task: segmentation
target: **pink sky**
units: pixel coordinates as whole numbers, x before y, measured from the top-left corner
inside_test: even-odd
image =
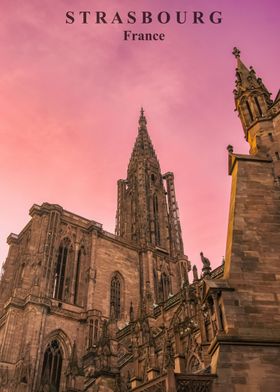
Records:
[[[161,164],[162,172],[173,171],[183,233],[185,252],[192,262],[200,266],[199,253],[202,249],[215,267],[220,263],[225,252],[230,186],[230,178],[227,174],[227,145],[232,144],[236,151],[245,153],[249,150],[244,140],[242,128],[234,108],[233,96],[235,60],[231,53],[233,46],[239,46],[244,63],[253,66],[274,97],[280,87],[279,72],[280,55],[279,46],[279,18],[280,4],[278,0],[184,1],[140,1],[39,0],[19,1],[2,0],[0,31],[1,52],[0,69],[0,179],[1,183],[0,262],[5,260],[7,252],[6,239],[10,232],[19,233],[29,219],[28,212],[33,203],[49,202],[59,204],[66,209],[104,224],[104,229],[113,232],[116,206],[116,183],[119,178],[125,178],[127,166],[136,136],[140,106],[144,107],[148,121],[148,129]],[[220,25],[177,25],[173,23],[163,26],[156,24],[146,27],[145,31],[166,33],[165,42],[124,42],[122,37],[127,25],[65,25],[66,10],[104,10],[111,14],[116,10],[123,14],[130,10],[172,11],[177,10],[222,10],[224,22]],[[127,26],[136,33],[144,31],[140,24]]]

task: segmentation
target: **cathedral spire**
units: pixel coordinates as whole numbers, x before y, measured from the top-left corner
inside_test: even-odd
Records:
[[[128,173],[133,166],[135,161],[146,161],[147,159],[152,160],[154,165],[159,169],[159,164],[152,142],[147,129],[147,120],[143,109],[141,107],[139,120],[138,135],[135,142],[131,157],[128,168]]]
[[[232,52],[237,61],[236,76],[234,94],[236,109],[238,111],[245,134],[246,140],[250,143],[248,131],[256,122],[261,121],[267,117],[268,111],[272,104],[271,95],[262,81],[262,79],[256,76],[256,72],[251,65],[248,69],[242,61],[240,57],[240,50],[235,47]]]
[[[139,120],[138,134],[133,149],[128,167],[126,180],[119,180],[118,185],[118,205],[116,219],[116,231],[117,235],[144,245],[158,247],[166,250],[170,254],[174,255],[183,254],[183,247],[181,235],[181,231],[175,194],[174,179],[173,173],[169,172],[162,176],[159,162],[147,129],[147,120],[143,108],[141,108]]]

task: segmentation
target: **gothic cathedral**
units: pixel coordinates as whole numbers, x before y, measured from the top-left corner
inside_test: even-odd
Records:
[[[200,278],[195,264],[192,268],[193,278],[189,282],[190,262],[184,252],[173,174],[169,172],[163,174],[147,129],[147,122],[143,109],[140,114],[138,133],[127,170],[127,178],[118,181],[118,193],[115,235],[104,231],[101,224],[74,214],[55,204],[33,205],[30,210],[31,219],[19,234],[10,234],[8,238],[9,252],[4,265],[0,285],[0,391],[5,392],[184,392],[279,392],[280,377],[280,91],[273,101],[271,95],[252,67],[247,68],[240,59],[240,52],[236,47],[233,53],[237,60],[235,98],[235,103],[250,150],[249,156],[235,153],[232,146],[228,146],[228,170],[232,178],[232,184],[225,261],[213,271],[209,260],[201,253],[203,266]]]

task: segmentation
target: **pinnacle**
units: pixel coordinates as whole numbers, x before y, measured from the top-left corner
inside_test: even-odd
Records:
[[[148,133],[147,126],[147,120],[144,111],[143,107],[141,107],[139,120],[139,124],[138,133],[134,146],[130,161],[130,165],[131,165],[133,161],[137,160],[155,159],[158,163],[157,159],[151,139]]]
[[[140,111],[139,126],[140,124],[139,131],[142,127],[145,128],[146,128],[147,122],[146,118],[144,114],[144,110],[142,106]]]

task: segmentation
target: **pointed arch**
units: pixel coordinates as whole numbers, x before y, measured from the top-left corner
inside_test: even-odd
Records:
[[[60,245],[58,251],[58,255],[54,273],[53,296],[55,298],[59,300],[63,300],[65,296],[65,287],[67,263],[68,262],[69,254],[72,250],[72,246],[71,241],[68,237],[65,237],[61,240]]]
[[[165,301],[167,300],[169,295],[171,292],[171,288],[170,279],[169,275],[165,272],[163,272],[161,273],[160,284],[160,291],[162,295],[162,300]]]
[[[44,353],[42,370],[41,381],[41,387],[48,386],[54,392],[59,392],[62,367],[63,359],[62,351],[58,340],[54,339],[48,345]]]
[[[156,245],[160,245],[161,238],[160,237],[160,228],[159,219],[158,202],[158,198],[156,193],[154,193],[153,196],[153,208],[154,222],[155,240]]]
[[[110,315],[117,320],[121,318],[124,306],[124,281],[122,276],[118,271],[114,272],[111,279],[110,290]]]
[[[200,359],[198,355],[194,353],[192,353],[187,361],[187,373],[189,373],[194,374],[198,372],[203,368],[203,364]]]
[[[52,331],[44,340],[43,351],[41,362],[40,380],[39,383],[40,387],[40,391],[47,386],[51,391],[56,392],[61,392],[61,386],[65,385],[63,379],[67,364],[67,361],[70,357],[71,350],[71,346],[70,341],[66,334],[60,329]]]
[[[80,305],[81,300],[80,297],[80,285],[81,273],[83,265],[84,257],[86,254],[85,248],[83,244],[78,251],[77,256],[75,269],[74,284],[74,299],[73,297],[74,304],[79,305]]]

